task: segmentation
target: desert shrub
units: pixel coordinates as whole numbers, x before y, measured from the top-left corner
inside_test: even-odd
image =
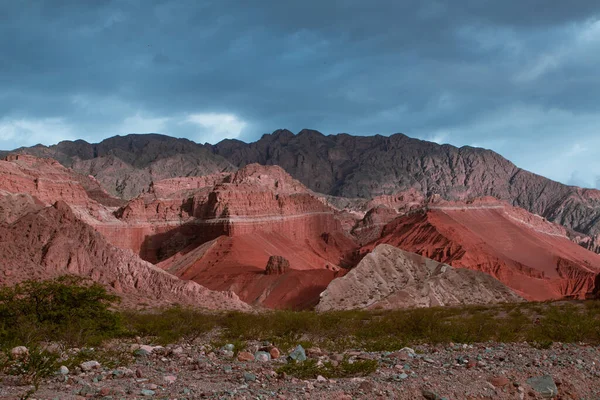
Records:
[[[130,334],[156,338],[158,343],[164,345],[184,340],[190,343],[202,335],[208,332],[214,328],[216,324],[216,319],[215,315],[206,314],[194,309],[176,306],[164,309],[155,312],[147,312],[143,313],[130,311],[123,314],[126,326]]]
[[[121,322],[120,315],[109,308],[120,300],[117,296],[109,294],[101,285],[92,283],[76,277],[66,276],[46,281],[27,281],[12,287],[4,287],[0,289],[0,342],[6,347],[17,345],[29,345],[45,341],[60,341],[73,345],[89,344],[94,345],[100,343],[103,339],[117,335],[121,330]]]
[[[539,319],[539,323],[535,324],[528,332],[527,337],[531,342],[546,343],[554,341],[561,342],[586,342],[596,344],[600,343],[600,313],[592,307],[583,308],[568,304],[560,306],[549,307]]]
[[[27,355],[16,359],[11,358],[6,351],[0,360],[0,372],[9,375],[19,376],[22,385],[33,385],[33,388],[21,396],[22,399],[27,399],[37,391],[42,380],[51,376],[56,373],[60,365],[58,362],[58,355],[53,353],[41,350],[37,347],[29,350]]]

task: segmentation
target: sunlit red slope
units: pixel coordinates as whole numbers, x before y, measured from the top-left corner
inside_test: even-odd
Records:
[[[583,298],[594,290],[594,282],[600,270],[600,256],[585,249],[568,240],[564,229],[528,212],[491,199],[483,199],[469,204],[449,203],[430,205],[427,209],[398,218],[384,227],[381,238],[362,248],[363,254],[382,242],[455,266],[483,271],[495,277],[528,300],[543,300],[567,297]]]
[[[155,183],[154,190],[161,194],[148,201],[148,195],[134,200],[118,214],[132,227],[149,223],[165,227],[160,234],[146,236],[140,247],[142,256],[181,278],[193,280],[211,288],[229,288],[247,302],[275,308],[301,308],[316,304],[319,294],[339,272],[356,245],[350,237],[342,232],[340,222],[335,218],[334,211],[277,166],[265,167],[254,164],[228,175],[221,176],[216,183],[196,178],[183,178]],[[267,275],[265,269],[270,256],[284,256],[289,262],[290,269],[282,275]],[[184,208],[186,219],[183,223],[167,227],[168,219],[180,219]]]

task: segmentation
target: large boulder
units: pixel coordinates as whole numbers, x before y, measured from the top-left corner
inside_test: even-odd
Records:
[[[265,273],[268,275],[281,275],[285,273],[290,269],[290,265],[288,260],[282,256],[276,255],[272,255],[269,259],[267,263]]]

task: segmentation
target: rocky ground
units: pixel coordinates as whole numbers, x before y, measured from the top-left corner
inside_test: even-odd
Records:
[[[600,399],[600,346],[594,346],[556,343],[547,349],[537,349],[525,343],[507,344],[498,343],[431,345],[418,346],[394,352],[366,352],[353,350],[337,353],[314,348],[298,348],[290,355],[299,360],[297,365],[314,362],[318,364],[330,362],[335,365],[344,360],[354,363],[364,360],[377,360],[377,370],[364,377],[328,378],[318,375],[313,379],[299,379],[277,371],[293,359],[265,343],[251,343],[243,350],[234,355],[231,344],[215,350],[208,344],[182,344],[163,347],[121,342],[112,344],[113,349],[134,357],[127,367],[108,368],[95,360],[84,361],[70,370],[63,366],[52,376],[41,383],[39,390],[32,395],[32,399],[82,399],[86,398],[119,399],[153,398],[160,399],[349,399],[377,398],[388,399],[533,399],[548,398],[571,399]],[[31,387],[23,384],[20,376],[1,375],[0,399],[17,399]]]

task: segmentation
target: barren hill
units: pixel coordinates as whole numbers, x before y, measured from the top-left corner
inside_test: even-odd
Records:
[[[474,304],[490,304],[506,302],[519,302],[524,300],[507,287],[489,275],[482,272],[450,267],[414,253],[410,253],[389,245],[381,244],[370,253],[353,269],[343,277],[333,280],[322,294],[316,310],[323,311],[353,309],[386,309]]]

